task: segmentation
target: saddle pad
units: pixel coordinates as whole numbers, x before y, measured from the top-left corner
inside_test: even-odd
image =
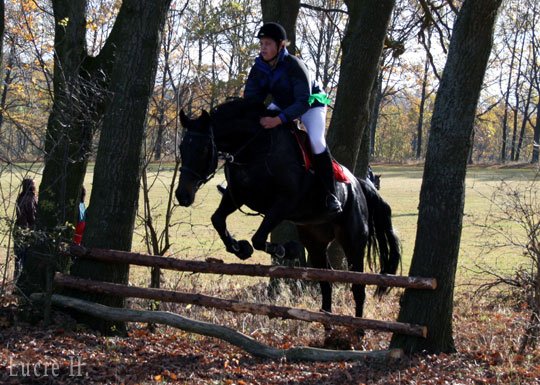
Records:
[[[312,158],[313,156],[308,136],[306,132],[300,129],[293,129],[292,132],[299,146],[302,157],[306,171],[312,168]],[[348,177],[344,171],[342,166],[336,160],[332,159],[334,176],[337,182],[346,183],[351,183]]]
[[[338,182],[350,184],[350,181],[343,169],[343,166],[336,161],[337,160],[332,159],[334,176],[336,181]]]

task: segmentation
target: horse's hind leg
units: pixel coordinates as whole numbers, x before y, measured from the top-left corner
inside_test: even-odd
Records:
[[[329,225],[320,225],[316,226],[298,226],[299,238],[306,249],[308,253],[308,260],[314,268],[327,269],[330,267],[328,262],[327,253],[327,249],[329,244],[334,238],[332,227]],[[330,282],[319,282],[322,298],[322,305],[321,310],[327,312],[332,312],[332,287]]]
[[[363,272],[364,268],[364,255],[367,244],[367,229],[364,229],[363,226],[353,226],[349,224],[338,229],[336,237],[343,249],[346,256],[349,267],[352,271],[359,272]],[[365,285],[359,284],[352,284],[351,288],[355,303],[355,317],[363,317],[363,310],[366,296],[365,291]],[[358,336],[363,336],[365,332],[361,329],[357,329],[356,332]],[[356,232],[352,231],[356,228]]]
[[[212,223],[219,235],[225,246],[227,251],[232,253],[244,260],[252,256],[253,249],[247,240],[238,241],[231,236],[226,227],[226,218],[237,209],[237,207],[232,200],[227,190],[225,190],[222,197],[220,204],[214,213],[211,218]]]

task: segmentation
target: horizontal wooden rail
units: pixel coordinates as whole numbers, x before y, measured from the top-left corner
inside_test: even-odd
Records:
[[[159,289],[135,287],[112,283],[88,280],[56,273],[54,282],[57,286],[123,297],[129,297],[151,299],[169,302],[199,305],[240,313],[247,313],[265,315],[271,318],[295,319],[310,322],[319,322],[323,324],[346,326],[367,329],[371,329],[423,337],[427,336],[427,328],[423,326],[389,321],[382,321],[328,313],[316,312],[303,309],[272,305],[245,302],[225,299],[198,294],[188,293]]]
[[[81,246],[71,246],[70,253],[75,256],[106,262],[132,264],[143,266],[156,267],[178,271],[186,271],[198,273],[211,273],[218,274],[300,279],[304,280],[334,282],[339,282],[390,287],[399,287],[434,290],[437,286],[436,280],[432,278],[414,277],[353,272],[349,271],[279,266],[238,264],[232,264],[216,262],[210,262],[183,260],[167,257],[155,256],[144,254],[113,250],[108,250],[92,248],[87,249]]]

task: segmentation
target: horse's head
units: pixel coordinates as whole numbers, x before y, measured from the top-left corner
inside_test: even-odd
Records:
[[[374,180],[373,182],[377,190],[380,190],[380,182],[382,174],[375,174],[374,176]]]
[[[181,165],[179,182],[176,192],[176,197],[180,205],[186,207],[191,205],[194,201],[196,193],[201,186],[213,177],[217,166],[217,151],[213,135],[210,115],[205,110],[197,119],[189,119],[182,109],[180,116],[182,125],[186,129],[180,145]]]

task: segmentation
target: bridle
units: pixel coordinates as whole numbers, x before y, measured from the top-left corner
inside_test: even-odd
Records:
[[[206,139],[210,145],[211,156],[210,157],[204,173],[199,173],[190,167],[182,165],[180,168],[180,172],[184,172],[190,174],[196,178],[197,182],[197,188],[199,188],[213,178],[217,172],[227,164],[235,164],[242,165],[242,163],[238,163],[236,160],[237,155],[244,151],[248,147],[251,145],[263,130],[260,130],[254,135],[242,146],[233,154],[218,151],[214,138],[213,129],[211,125],[210,125],[208,133],[203,133],[195,131],[187,130],[183,136],[182,143],[191,137],[201,137]],[[244,214],[250,216],[264,216],[259,213],[247,213],[241,209],[240,205],[235,204],[238,210]],[[217,168],[218,158],[225,161],[223,165]]]
[[[210,125],[208,134],[189,130],[185,132],[182,142],[187,138],[194,137],[199,137],[206,138],[210,144],[211,153],[206,170],[202,174],[189,167],[183,165],[180,167],[180,171],[190,174],[198,180],[198,187],[199,187],[206,183],[215,176],[215,175],[224,165],[217,167],[218,159],[223,159],[225,163],[234,164],[240,164],[236,162],[236,157],[254,142],[262,131],[261,129],[254,135],[242,146],[233,154],[224,152],[218,151],[214,138],[212,125],[211,127]]]
[[[205,138],[208,141],[211,153],[207,164],[204,171],[200,173],[193,169],[183,164],[180,168],[180,171],[190,174],[195,177],[198,181],[197,185],[199,187],[206,183],[211,179],[212,179],[217,171],[218,153],[214,138],[212,127],[210,127],[209,133],[202,133],[188,130],[184,135],[182,142],[188,138],[199,137]]]

